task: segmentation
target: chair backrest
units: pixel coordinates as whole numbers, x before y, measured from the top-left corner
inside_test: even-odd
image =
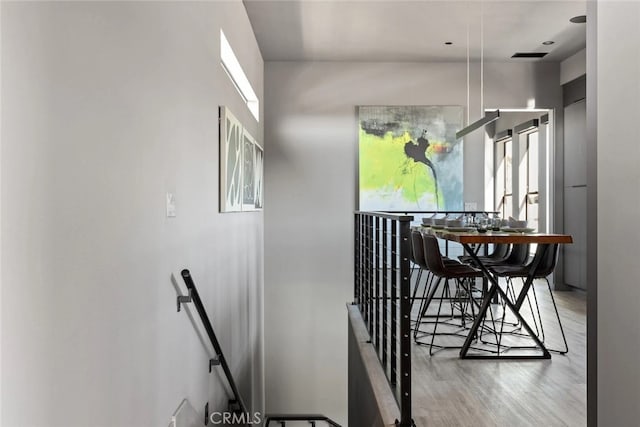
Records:
[[[437,276],[446,276],[446,268],[443,261],[437,239],[435,236],[428,234],[422,234],[423,244],[426,263],[429,270],[430,271]]]
[[[489,258],[496,259],[501,259],[507,256],[508,252],[509,253],[510,246],[511,245],[502,243],[500,244],[496,244],[493,251],[489,256]]]
[[[508,265],[525,265],[526,262],[529,256],[529,244],[514,244],[508,257],[504,263]]]
[[[419,266],[424,269],[428,268],[426,263],[423,245],[423,237],[421,232],[417,230],[411,230],[411,244],[412,252],[411,250],[412,261]]]
[[[542,257],[538,266],[534,273],[534,277],[539,278],[543,278],[553,273],[554,269],[557,264],[559,252],[559,244],[549,244],[546,251],[544,251],[544,255],[541,255],[543,245],[539,245],[537,249],[532,263],[536,261],[536,259]]]

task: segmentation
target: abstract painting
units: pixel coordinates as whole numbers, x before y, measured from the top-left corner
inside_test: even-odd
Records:
[[[220,212],[235,212],[259,210],[263,208],[263,173],[264,153],[262,148],[251,135],[227,108],[223,106],[220,110]]]
[[[263,209],[263,184],[264,162],[264,152],[261,146],[257,142],[255,143],[254,158],[254,171],[255,177],[254,192],[255,194],[254,199],[255,205],[255,209]]]
[[[358,110],[359,118],[359,209],[367,211],[388,211],[463,210],[463,151],[462,140],[456,140],[455,133],[462,128],[463,110],[461,106],[359,106]]]
[[[243,150],[243,129],[242,125],[226,107],[220,107],[220,212],[237,212],[242,210],[243,198],[243,184],[242,180],[243,176],[242,172],[243,164],[242,160]]]
[[[243,142],[243,208],[242,206],[243,211],[255,209],[255,141],[248,131],[244,129]]]

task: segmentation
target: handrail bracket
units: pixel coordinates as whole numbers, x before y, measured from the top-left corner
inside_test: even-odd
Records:
[[[221,360],[220,362],[221,355],[217,355],[216,357],[210,359],[209,362],[209,373],[211,373],[214,366],[218,366],[221,365]]]
[[[181,312],[181,304],[184,303],[191,303],[192,301],[192,292],[190,288],[188,291],[188,295],[178,295],[177,298],[177,312]]]

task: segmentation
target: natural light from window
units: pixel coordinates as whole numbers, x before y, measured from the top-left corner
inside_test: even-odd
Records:
[[[259,122],[259,101],[253,89],[227,39],[221,28],[220,33],[220,52],[222,65],[250,110],[255,119]]]

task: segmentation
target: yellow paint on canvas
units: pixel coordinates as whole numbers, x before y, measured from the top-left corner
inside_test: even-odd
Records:
[[[427,194],[435,195],[435,184],[431,170],[424,164],[407,157],[404,150],[404,145],[413,139],[407,131],[395,138],[390,131],[382,137],[367,133],[360,128],[360,190],[381,190],[385,192],[394,192],[401,191],[402,197],[409,202],[417,202]],[[434,141],[432,146],[427,149],[427,157],[431,156],[432,148],[441,143]]]

